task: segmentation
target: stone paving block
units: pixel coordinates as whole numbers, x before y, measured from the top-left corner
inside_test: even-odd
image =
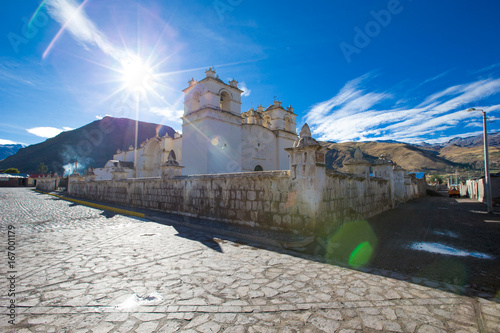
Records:
[[[372,270],[368,273],[236,243],[187,229],[183,230],[143,220],[117,215],[105,217],[102,211],[57,200],[48,200],[31,192],[21,190],[12,193],[11,201],[40,207],[40,214],[48,221],[41,227],[29,224],[29,218],[36,218],[35,211],[19,212],[12,206],[5,206],[14,219],[8,222],[20,226],[18,257],[24,268],[19,277],[18,304],[22,304],[17,314],[15,331],[59,331],[70,330],[88,332],[93,330],[107,332],[153,331],[166,332],[182,331],[247,332],[389,331],[396,332],[479,332],[479,322],[483,324],[487,332],[496,332],[500,326],[499,304],[486,299],[471,298],[452,293],[452,288],[443,284],[436,287],[431,283],[419,285],[425,281]],[[5,321],[0,323],[0,331],[12,329]],[[0,227],[6,223],[0,216]]]

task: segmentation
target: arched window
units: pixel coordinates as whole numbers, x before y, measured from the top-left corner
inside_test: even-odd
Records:
[[[258,165],[254,168],[254,171],[263,171],[263,170],[262,166]]]
[[[220,109],[226,111],[230,111],[230,102],[231,98],[229,94],[225,91],[223,91],[220,96]]]

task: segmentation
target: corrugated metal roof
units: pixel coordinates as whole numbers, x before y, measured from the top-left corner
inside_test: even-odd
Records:
[[[411,172],[408,174],[415,174],[416,178],[419,179],[424,179],[425,175],[425,172]]]

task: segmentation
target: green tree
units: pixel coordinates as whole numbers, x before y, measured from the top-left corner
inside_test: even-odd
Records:
[[[37,169],[40,174],[47,174],[48,172],[48,166],[47,166],[42,162],[41,162]]]
[[[18,174],[21,172],[16,168],[9,168],[4,171],[5,173],[14,174]]]
[[[443,183],[443,179],[442,176],[438,175],[434,175],[430,174],[426,176],[428,184],[429,183],[433,183],[438,182],[436,183],[441,184]]]

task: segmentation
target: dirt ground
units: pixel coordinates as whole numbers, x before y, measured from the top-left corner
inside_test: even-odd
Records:
[[[500,300],[500,208],[496,207],[496,213],[487,214],[485,205],[474,200],[463,198],[449,198],[443,195],[422,197],[400,205],[394,209],[364,221],[358,221],[346,224],[334,234],[325,239],[320,239],[307,250],[311,254],[318,254],[328,261],[363,270],[377,269],[400,273],[412,277],[412,281],[431,280],[456,285],[458,293],[471,296],[479,296],[484,298]]]

